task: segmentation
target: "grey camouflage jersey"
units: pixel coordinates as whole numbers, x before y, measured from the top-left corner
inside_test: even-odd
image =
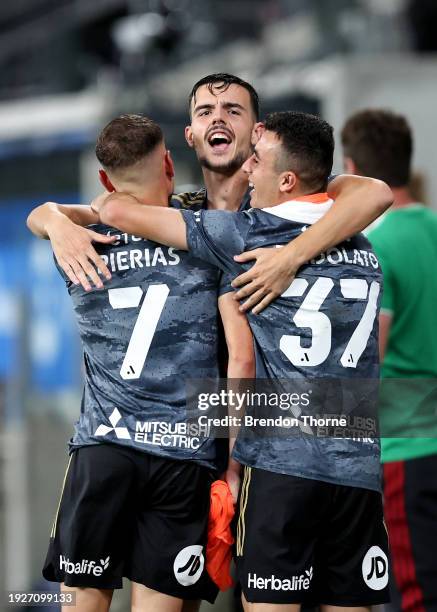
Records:
[[[85,384],[80,415],[69,448],[102,443],[115,443],[173,459],[194,461],[211,468],[222,469],[224,445],[187,426],[185,380],[194,377],[217,378],[217,295],[229,289],[220,285],[221,274],[216,268],[189,254],[101,225],[91,227],[101,233],[120,236],[114,245],[95,244],[95,248],[106,262],[113,278],[105,283],[104,289],[87,292],[80,286],[73,285],[59,268],[72,299],[84,351]]]
[[[310,403],[299,415],[347,415],[347,426],[342,433],[321,437],[320,429],[302,428],[296,435],[274,436],[239,436],[234,451],[234,457],[244,464],[262,469],[340,484],[380,490],[380,454],[376,412],[379,369],[378,356],[377,320],[381,283],[381,269],[369,243],[362,235],[358,235],[303,266],[289,289],[259,315],[247,315],[255,340],[257,377],[273,379],[289,379],[309,383],[314,394]],[[266,209],[235,213],[219,211],[182,212],[186,224],[189,249],[195,255],[235,276],[253,264],[238,265],[233,259],[234,255],[254,248],[284,245],[297,236],[329,209],[331,202],[327,200],[323,203],[295,201]],[[367,437],[350,433],[363,424],[375,435]]]
[[[177,208],[189,210],[198,210],[202,209],[206,210],[208,207],[208,196],[205,188],[200,189],[192,192],[186,192],[173,195],[172,200],[172,206]],[[248,188],[239,206],[239,211],[250,210],[250,191]]]

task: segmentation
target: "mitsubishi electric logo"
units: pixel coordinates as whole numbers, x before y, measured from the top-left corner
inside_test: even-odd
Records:
[[[249,588],[261,590],[286,591],[293,591],[308,590],[313,576],[313,566],[308,569],[303,574],[289,578],[282,579],[272,575],[266,578],[249,573],[248,575],[247,586]]]
[[[376,546],[372,546],[368,551],[365,556],[362,563],[362,572],[363,578],[368,587],[373,590],[382,590],[387,586],[389,577],[388,570],[388,560],[386,555],[380,547]]]
[[[122,417],[118,409],[116,407],[109,418],[112,427],[103,424],[99,425],[94,435],[97,436],[106,436],[110,432],[114,431],[118,439],[131,439],[128,429],[125,427],[117,427],[117,424],[121,421]]]
[[[97,577],[102,575],[105,570],[109,567],[110,558],[109,556],[105,559],[100,559],[100,564],[99,564],[92,560],[85,559],[76,563],[72,562],[67,558],[61,555],[60,554],[60,570],[64,570],[65,574],[82,574],[93,575]]]
[[[176,579],[182,586],[189,586],[195,584],[199,579],[203,571],[204,565],[203,547],[200,545],[191,545],[181,550],[176,557],[174,563],[173,568]]]

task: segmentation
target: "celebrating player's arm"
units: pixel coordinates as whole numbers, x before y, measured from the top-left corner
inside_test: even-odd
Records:
[[[93,206],[93,210],[98,214],[101,222],[124,232],[143,237],[156,242],[183,250],[188,250],[186,235],[186,226],[180,211],[176,209],[156,206],[147,206],[147,209],[138,202],[135,197],[129,194],[117,192],[110,195],[104,200]]]
[[[360,177],[341,175],[331,181],[328,196],[335,199],[335,203],[327,213],[298,237],[282,249],[256,249],[236,258],[240,263],[264,255],[272,264],[265,263],[269,282],[278,281],[273,289],[263,289],[262,283],[267,281],[256,272],[254,268],[237,278],[250,285],[246,290],[237,294],[238,299],[255,292],[257,302],[261,300],[262,309],[289,286],[299,267],[323,251],[341,242],[362,229],[386,210],[392,202],[392,192],[382,181]],[[177,210],[158,207],[148,207],[147,212],[129,194],[113,193],[97,206],[102,222],[116,227],[126,232],[134,232],[161,243],[187,250],[186,227],[181,213]],[[253,303],[246,303],[244,310],[248,309]],[[252,276],[258,280],[252,281]]]
[[[240,288],[234,297],[238,300],[248,298],[241,308],[246,311],[252,308],[254,313],[258,313],[289,286],[300,266],[324,250],[331,247],[365,228],[392,204],[392,193],[385,183],[375,179],[341,174],[329,183],[328,196],[334,199],[334,204],[329,212],[305,232],[282,249],[257,249],[240,255],[235,259],[240,263],[256,259],[255,265],[249,270],[236,278],[233,285]],[[149,238],[187,250],[183,218],[176,210],[148,208],[146,220],[144,210],[133,197],[127,194],[115,193],[108,196],[103,194],[94,200],[91,208],[87,206],[65,206],[49,202],[38,207],[29,215],[28,225],[32,232],[41,238],[50,238],[56,258],[71,281],[89,290],[91,280],[97,288],[102,286],[102,282],[93,265],[106,277],[110,279],[110,272],[93,247],[92,242],[108,242],[112,239],[82,227],[96,222],[96,212],[102,210],[101,221],[125,231],[138,234],[137,223],[144,224]]]
[[[261,312],[267,305],[286,290],[293,280],[298,269],[305,263],[323,251],[332,247],[364,229],[390,207],[393,201],[393,195],[389,187],[382,181],[365,177],[358,177],[351,175],[339,175],[328,184],[328,197],[334,200],[333,206],[322,218],[311,226],[300,236],[281,249],[257,249],[243,253],[235,258],[240,263],[255,260],[253,267],[236,278],[232,283],[234,287],[239,289],[235,296],[236,301],[248,298],[241,306],[242,311],[252,310],[254,314]]]
[[[28,216],[27,224],[32,233],[40,238],[47,239],[51,241],[53,251],[58,262],[72,283],[76,285],[81,284],[86,291],[91,290],[91,283],[100,289],[103,285],[102,280],[98,273],[108,280],[112,277],[106,265],[91,243],[98,242],[106,244],[114,242],[115,237],[100,234],[85,227],[98,222],[98,216],[89,205],[62,205],[52,202],[46,202],[33,210]],[[109,195],[105,193],[99,199],[105,198]]]
[[[242,310],[252,309],[255,314],[259,312],[278,296],[291,284],[299,267],[323,251],[339,243],[362,230],[390,206],[392,202],[392,192],[386,184],[379,180],[348,175],[340,175],[330,182],[328,194],[335,202],[327,214],[282,249],[258,249],[243,254],[235,259],[240,263],[254,259],[259,260],[251,269],[238,277],[232,284],[236,287],[245,285],[234,297],[239,300],[251,296],[241,307]],[[187,249],[185,224],[179,211],[148,208],[147,217],[139,206],[135,207],[135,201],[127,194],[113,194],[106,199],[101,207],[101,215],[102,221],[129,232],[133,227],[143,227],[143,234],[154,240],[183,249]]]
[[[233,298],[233,294],[228,292],[220,296],[218,303],[221,317],[223,324],[228,352],[228,367],[227,371],[228,387],[239,386],[241,379],[251,379],[255,377],[255,359],[252,334],[246,316],[239,311],[238,305]],[[229,430],[229,460],[225,478],[230,488],[235,503],[237,502],[240,480],[241,464],[232,458],[232,451],[238,431],[238,426],[233,426],[232,421]]]

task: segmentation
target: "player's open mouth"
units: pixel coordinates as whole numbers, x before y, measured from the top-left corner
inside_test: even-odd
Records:
[[[231,143],[232,143],[232,139],[230,135],[227,131],[218,130],[211,133],[208,137],[208,143],[214,151],[219,152],[225,152],[228,148]]]

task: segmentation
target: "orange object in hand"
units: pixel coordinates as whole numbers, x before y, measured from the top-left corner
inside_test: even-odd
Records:
[[[212,483],[211,488],[211,494],[209,518],[208,523],[208,537],[206,551],[206,568],[211,578],[221,591],[225,591],[233,585],[233,581],[230,574],[230,566],[232,555],[232,545],[234,542],[230,526],[232,520],[235,512],[232,495],[228,485],[224,480],[217,480]]]

